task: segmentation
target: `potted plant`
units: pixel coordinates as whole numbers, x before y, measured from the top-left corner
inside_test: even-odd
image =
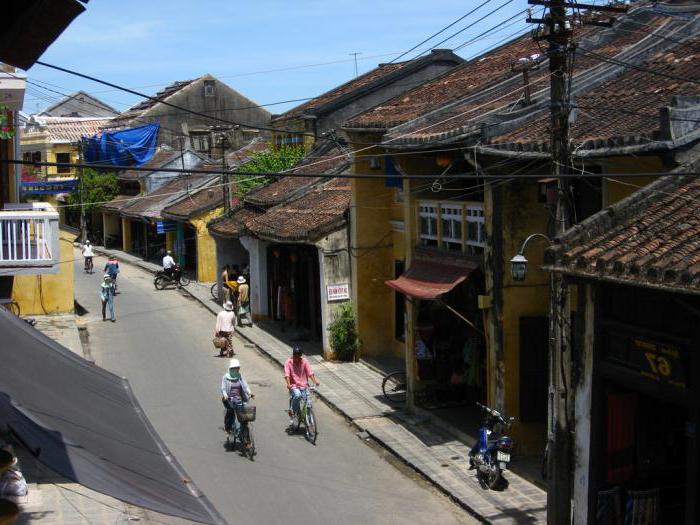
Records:
[[[349,301],[339,306],[335,318],[329,326],[329,342],[335,358],[342,360],[349,361],[354,360],[356,354],[360,347],[360,341],[357,333],[352,305]]]

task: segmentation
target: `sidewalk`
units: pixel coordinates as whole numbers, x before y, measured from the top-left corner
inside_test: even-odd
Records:
[[[466,445],[425,416],[408,417],[397,407],[385,400],[381,391],[382,374],[376,364],[333,362],[323,360],[320,355],[308,355],[322,383],[318,393],[321,398],[353,422],[355,426],[380,443],[428,479],[470,512],[487,524],[525,524],[546,523],[546,492],[512,472],[505,474],[510,486],[503,492],[485,490],[480,487],[474,471],[467,470],[466,457],[471,444]],[[291,347],[258,326],[238,328],[237,333],[282,367],[291,352]],[[216,315],[222,307],[213,300],[210,291],[211,283],[192,283],[182,290]],[[137,259],[121,252],[96,248],[96,252],[116,255],[120,261],[131,262],[128,258]],[[151,272],[143,261],[133,263]]]

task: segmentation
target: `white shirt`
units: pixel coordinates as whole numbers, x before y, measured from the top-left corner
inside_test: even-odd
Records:
[[[225,332],[234,332],[234,321],[235,319],[233,311],[229,311],[223,310],[217,315],[215,331],[218,332],[224,331]]]
[[[164,269],[166,269],[171,268],[175,266],[175,262],[171,255],[166,255],[163,259],[162,265]]]
[[[92,247],[92,245],[84,245],[82,251],[83,256],[86,257],[93,257],[94,255]]]

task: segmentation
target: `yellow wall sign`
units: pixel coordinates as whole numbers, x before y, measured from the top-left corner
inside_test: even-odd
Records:
[[[683,362],[679,348],[670,344],[635,338],[633,341],[633,358],[643,376],[681,388],[686,388],[685,373]]]

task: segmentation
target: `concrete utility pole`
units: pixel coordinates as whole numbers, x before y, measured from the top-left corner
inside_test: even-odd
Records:
[[[572,437],[570,399],[571,377],[571,347],[570,304],[567,279],[561,273],[551,272],[550,282],[549,347],[548,431],[547,494],[547,525],[571,524],[572,468]],[[529,4],[546,6],[550,12],[543,18],[534,20],[529,12],[528,22],[541,24],[545,30],[534,38],[548,41],[547,55],[549,59],[550,87],[551,135],[550,139],[552,175],[558,179],[558,190],[553,237],[559,236],[571,226],[572,219],[573,199],[569,175],[572,164],[570,152],[569,119],[571,108],[568,86],[571,74],[571,60],[574,48],[572,41],[572,24],[567,15],[567,9],[594,9],[598,11],[624,12],[625,8],[621,6],[599,6],[564,0],[528,0]],[[609,27],[614,23],[613,17],[601,22],[597,15],[579,17],[578,22],[585,24]]]
[[[222,168],[221,181],[223,193],[224,205],[224,213],[225,215],[229,213],[231,204],[230,195],[230,175],[227,170],[226,157],[226,151],[228,144],[228,137],[224,131],[219,137],[222,151]]]

